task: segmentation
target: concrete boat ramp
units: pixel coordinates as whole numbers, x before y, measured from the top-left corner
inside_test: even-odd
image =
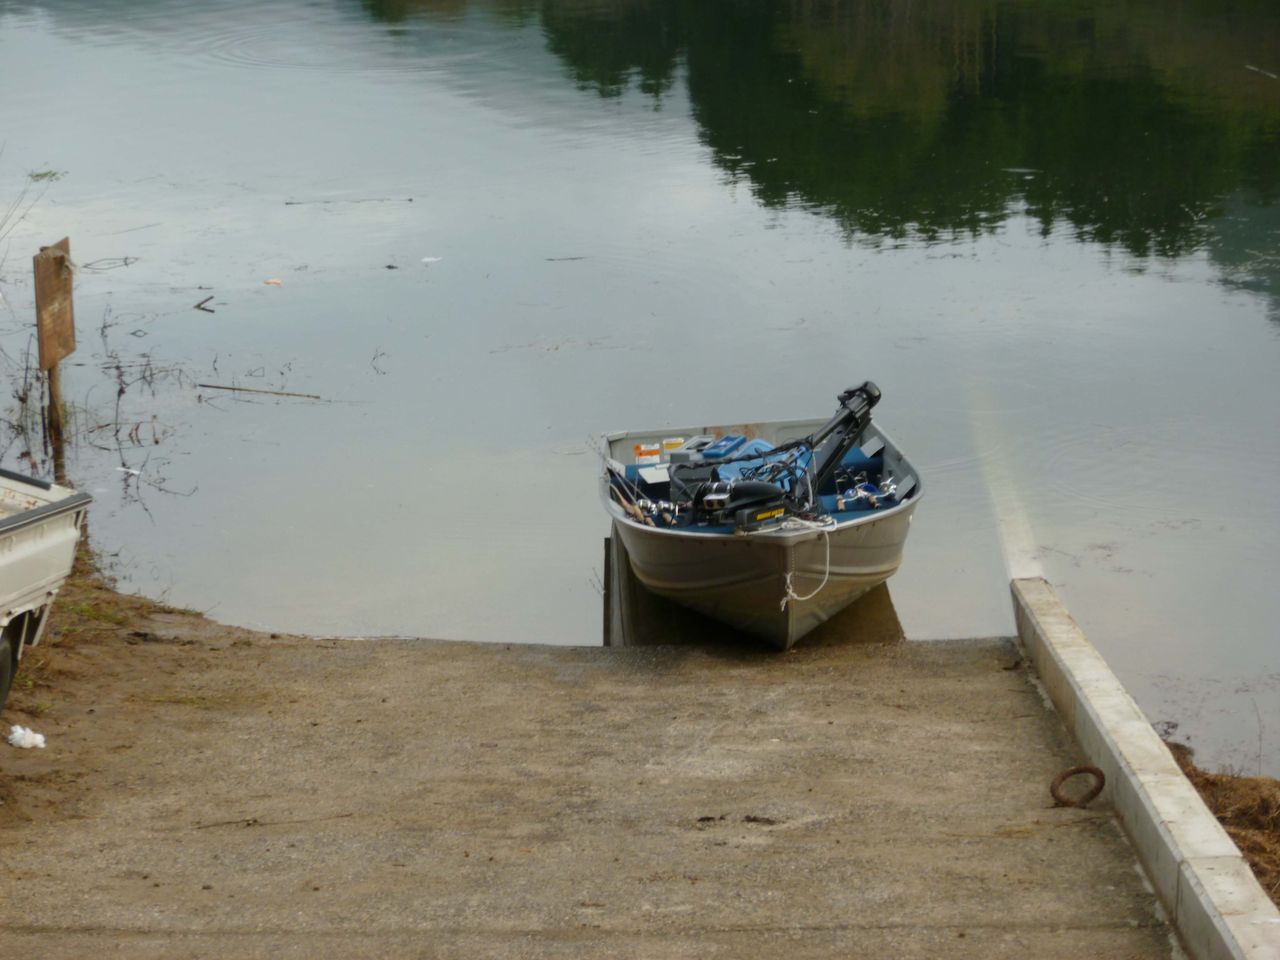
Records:
[[[411,641],[339,642],[244,635],[230,643],[160,617],[151,627],[165,643],[190,643],[197,671],[119,678],[137,686],[52,734],[49,751],[8,752],[4,769],[31,777],[65,775],[93,736],[112,746],[71,815],[10,825],[2,831],[5,897],[0,898],[0,956],[267,957],[1020,958],[1165,958],[1181,949],[1106,795],[1087,810],[1054,806],[1048,786],[1058,772],[1087,759],[1046,700],[1015,640],[899,643],[873,596],[831,630],[787,655],[729,647],[563,648]],[[145,695],[154,703],[154,723],[127,727],[122,706]]]

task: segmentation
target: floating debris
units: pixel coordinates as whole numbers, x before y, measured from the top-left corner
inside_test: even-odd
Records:
[[[229,385],[219,385],[204,383],[196,383],[197,388],[257,394],[307,399],[320,401],[325,399],[318,395],[304,393],[244,387]]]
[[[139,261],[138,257],[125,256],[119,257],[102,258],[79,265],[80,269],[93,272],[103,272],[130,266]]]
[[[360,198],[336,199],[290,200],[284,201],[284,205],[328,204],[349,203],[376,203],[399,202],[411,203],[415,201],[413,197],[401,198],[384,197],[386,198]]]

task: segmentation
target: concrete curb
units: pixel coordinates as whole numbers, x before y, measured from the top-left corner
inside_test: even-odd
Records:
[[[1150,724],[1044,579],[1014,579],[1012,592],[1019,639],[1066,726],[1090,762],[1105,773],[1107,783],[1101,798],[1112,805],[1192,960],[1274,960],[1280,956],[1280,914],[1265,893],[1235,845],[1200,798]]]

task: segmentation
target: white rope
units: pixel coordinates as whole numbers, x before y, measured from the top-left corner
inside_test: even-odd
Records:
[[[793,579],[794,570],[789,570],[785,575],[785,594],[780,603],[780,610],[784,611],[791,600],[804,602],[814,597],[828,584],[830,571],[830,544],[829,533],[836,525],[835,518],[828,517],[821,521],[809,521],[794,517],[784,520],[782,525],[783,529],[816,529],[822,532],[826,554],[824,574],[819,586],[808,594],[801,596],[794,592]]]

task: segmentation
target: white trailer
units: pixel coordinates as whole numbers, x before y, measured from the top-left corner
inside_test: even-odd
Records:
[[[42,636],[54,598],[71,572],[77,543],[91,496],[67,488],[0,469],[0,709],[4,704],[25,648],[36,644]]]

